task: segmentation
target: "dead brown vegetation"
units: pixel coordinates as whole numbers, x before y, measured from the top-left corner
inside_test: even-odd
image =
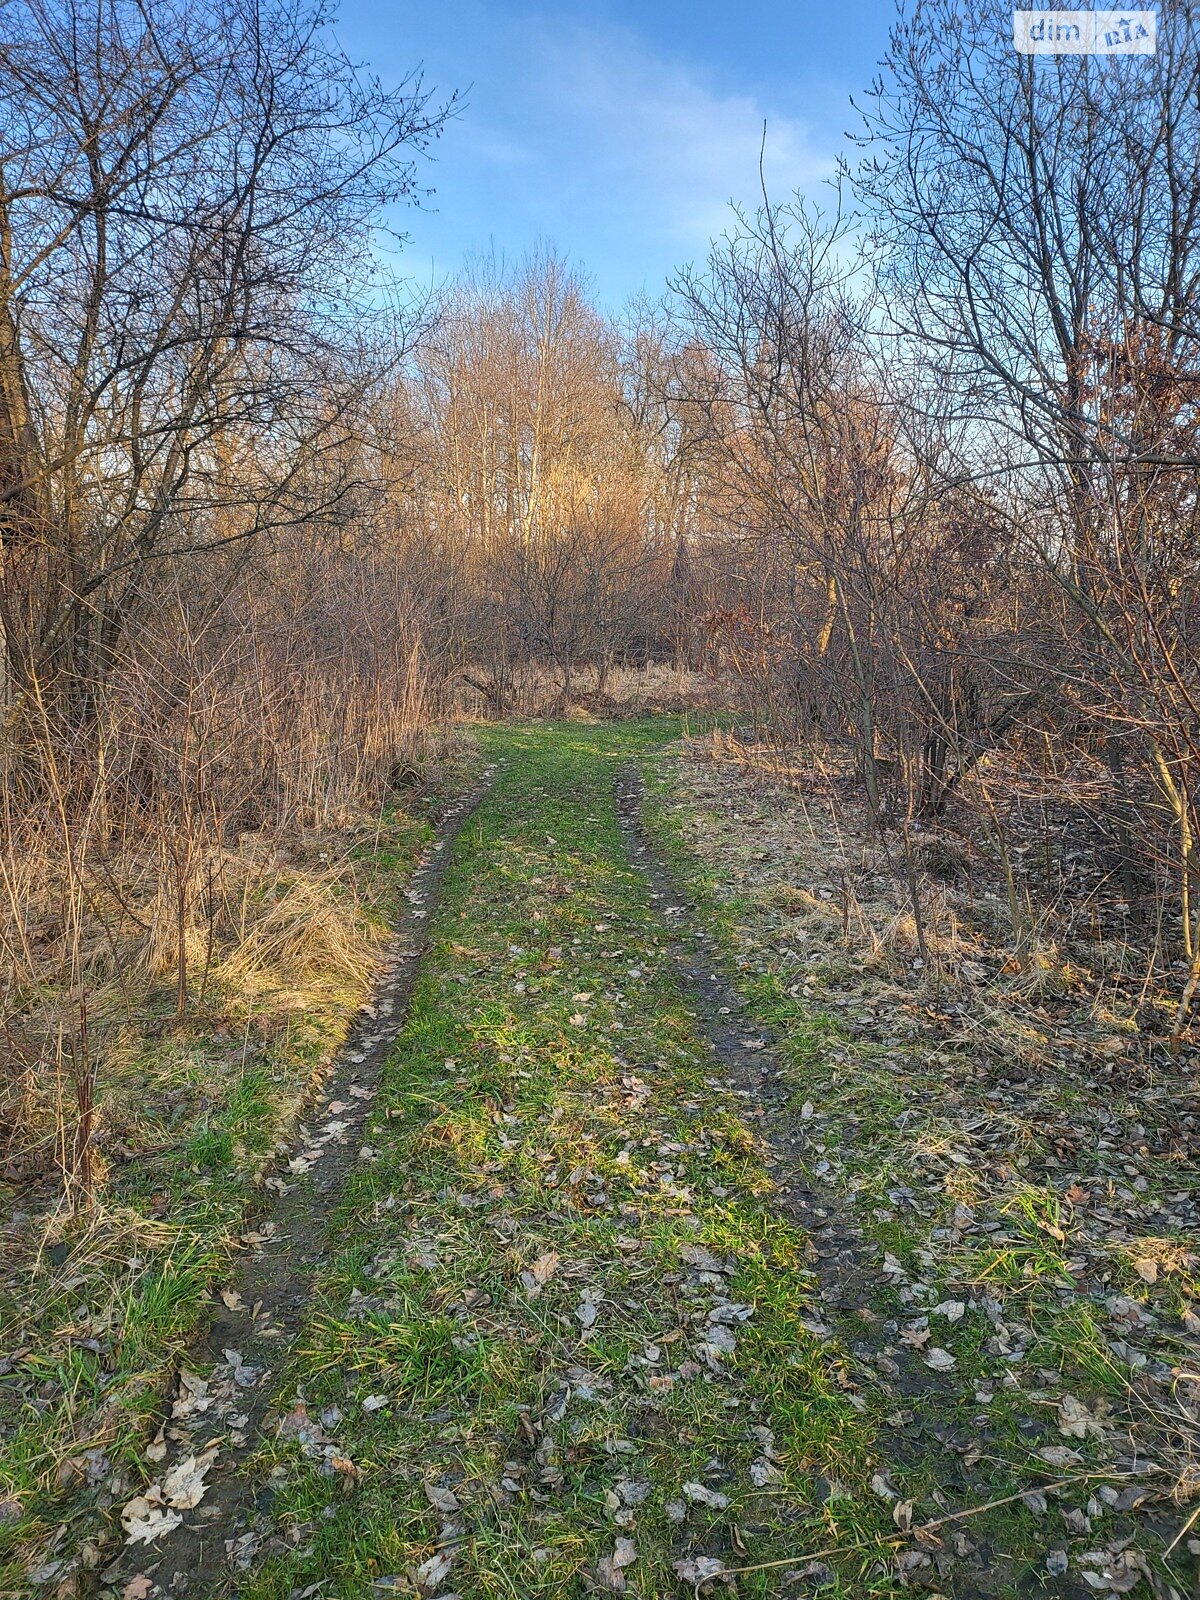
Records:
[[[285,7],[76,6],[31,0],[5,13],[0,188],[0,995],[6,1052],[0,1081],[9,1151],[51,1148],[72,1203],[90,1202],[98,1187],[98,1088],[118,1012],[128,1029],[167,985],[176,1025],[211,1002],[215,973],[232,949],[279,941],[253,907],[281,847],[297,830],[333,828],[377,806],[399,768],[417,758],[436,677],[424,649],[419,601],[399,578],[395,554],[379,546],[371,399],[402,347],[404,328],[368,308],[367,244],[380,204],[412,195],[417,158],[446,118],[415,78],[390,91],[363,80],[336,47],[321,10]],[[347,913],[309,903],[270,914],[309,927],[324,960],[337,967]]]
[[[857,776],[876,823],[905,841],[914,828],[945,830],[982,824],[1003,860],[1020,967],[1062,913],[1064,829],[1094,866],[1086,903],[1107,924],[1127,918],[1134,945],[1176,999],[1167,1033],[1176,1049],[1193,1034],[1198,983],[1196,698],[1200,682],[1194,393],[1199,331],[1193,290],[1196,230],[1172,222],[1178,195],[1200,193],[1200,124],[1191,92],[1196,64],[1193,8],[1173,10],[1162,50],[1145,72],[1119,60],[1044,74],[1029,58],[1014,62],[996,6],[964,16],[947,2],[902,21],[863,125],[863,160],[846,187],[863,214],[771,203],[740,219],[705,265],[680,277],[676,398],[713,525],[742,556],[742,580],[707,617],[711,646],[746,685],[759,729]]]

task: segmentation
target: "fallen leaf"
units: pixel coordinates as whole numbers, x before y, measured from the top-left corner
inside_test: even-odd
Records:
[[[814,1560],[806,1563],[798,1569],[797,1576],[815,1590],[830,1587],[835,1583],[835,1575],[826,1562]]]
[[[632,1540],[627,1537],[619,1536],[615,1542],[615,1547],[612,1559],[615,1566],[624,1567],[634,1564],[637,1559],[637,1552]]]
[[[680,1257],[685,1264],[706,1272],[724,1273],[724,1265],[710,1250],[702,1246],[689,1244],[682,1247],[680,1251]]]
[[[597,1577],[602,1586],[613,1593],[624,1594],[628,1590],[623,1569],[637,1561],[636,1548],[631,1540],[626,1537],[617,1537],[613,1554],[601,1558],[597,1565]]]
[[[964,1302],[955,1300],[948,1300],[940,1303],[933,1308],[931,1315],[937,1315],[945,1317],[949,1322],[956,1323],[961,1320],[965,1313],[966,1307]]]
[[[712,1509],[726,1509],[729,1504],[728,1496],[696,1482],[687,1482],[680,1487],[684,1497],[691,1502],[704,1505]]]
[[[622,1478],[615,1485],[615,1491],[622,1503],[628,1507],[635,1507],[644,1503],[651,1491],[651,1483],[647,1480],[633,1480]]]
[[[1068,1394],[1063,1396],[1059,1408],[1059,1428],[1064,1435],[1083,1440],[1090,1432],[1102,1437],[1103,1430],[1097,1419],[1087,1407],[1074,1396]]]
[[[936,1371],[949,1371],[957,1367],[956,1358],[942,1347],[932,1347],[924,1353],[924,1361],[927,1366]]]
[[[121,1521],[128,1544],[149,1543],[170,1532],[182,1523],[182,1516],[176,1511],[163,1509],[161,1502],[153,1503],[145,1496],[138,1495],[131,1500],[122,1508]]]
[[[204,1481],[217,1453],[214,1447],[198,1457],[192,1455],[179,1462],[165,1474],[162,1485],[162,1498],[175,1510],[186,1510],[195,1508],[203,1498],[207,1488]]]
[[[1078,1452],[1065,1446],[1057,1445],[1041,1447],[1037,1453],[1039,1457],[1055,1468],[1064,1469],[1072,1465],[1080,1463],[1082,1458]]]
[[[540,1256],[528,1269],[521,1272],[521,1281],[528,1297],[533,1300],[540,1294],[544,1286],[554,1276],[561,1259],[557,1252],[551,1251]]]
[[[698,1587],[715,1581],[723,1577],[727,1569],[721,1560],[709,1556],[697,1556],[683,1559],[673,1563],[673,1569],[684,1582]]]
[[[414,1576],[417,1586],[425,1596],[435,1594],[449,1574],[453,1560],[452,1552],[440,1551],[417,1566]]]
[[[430,1503],[435,1509],[444,1514],[449,1515],[456,1513],[460,1508],[457,1496],[450,1490],[427,1482],[424,1486],[425,1494]]]

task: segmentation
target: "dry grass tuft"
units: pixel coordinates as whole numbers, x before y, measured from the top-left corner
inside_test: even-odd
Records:
[[[219,972],[222,983],[242,989],[248,994],[260,993],[285,979],[292,988],[319,977],[339,978],[364,987],[372,974],[378,951],[378,936],[372,938],[365,930],[356,903],[337,899],[338,880],[305,876],[283,885],[263,904],[261,914],[221,962]]]
[[[403,870],[425,827],[392,807],[369,811],[345,794],[330,797],[324,821],[305,824],[295,810],[269,827],[214,834],[192,856],[185,882],[165,870],[161,835],[102,824],[100,800],[81,837],[72,832],[70,853],[59,850],[52,818],[27,816],[0,851],[0,952],[5,958],[0,1007],[0,1185],[45,1187],[46,1195],[72,1181],[81,1137],[87,1141],[87,1201],[101,1189],[113,1142],[123,1148],[162,1139],[150,1131],[162,1104],[186,1087],[190,1101],[201,1097],[204,1076],[225,1084],[230,1069],[225,1046],[202,1043],[213,1032],[231,1035],[242,1067],[279,1034],[306,1038],[312,1020],[359,1003],[377,966],[394,882],[372,862],[376,845]],[[401,777],[416,806],[432,782],[452,789],[476,758],[469,736],[462,729],[440,738],[424,730],[407,745]]]

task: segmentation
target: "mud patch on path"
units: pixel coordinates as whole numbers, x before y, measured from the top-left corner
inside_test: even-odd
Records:
[[[240,1574],[271,1547],[273,1532],[268,1490],[257,1493],[244,1468],[269,1430],[306,1430],[319,1445],[322,1425],[297,1405],[282,1419],[274,1412],[276,1374],[302,1324],[314,1280],[328,1257],[328,1222],[352,1168],[375,1154],[362,1139],[381,1071],[404,1022],[448,857],[455,838],[490,788],[495,768],[488,768],[476,789],[449,804],[431,844],[412,876],[376,994],[359,1015],[323,1086],[266,1186],[273,1200],[240,1235],[247,1252],[239,1275],[216,1293],[210,1326],[178,1368],[159,1431],[147,1451],[153,1481],[110,1512],[126,1543],[93,1577],[93,1594],[159,1600],[163,1597],[237,1595]],[[330,1473],[337,1476],[337,1457],[330,1447]]]

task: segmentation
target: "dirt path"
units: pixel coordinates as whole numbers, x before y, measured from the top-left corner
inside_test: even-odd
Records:
[[[729,1086],[681,991],[665,925],[629,857],[616,815],[612,782],[621,758],[652,748],[675,730],[652,725],[606,729],[503,730],[494,739],[505,759],[496,786],[453,855],[435,930],[404,1030],[383,1070],[371,1137],[377,1159],[356,1170],[338,1213],[336,1248],[324,1264],[299,1335],[272,1371],[274,1408],[248,1475],[259,1491],[253,1525],[233,1538],[234,1589],[249,1600],[348,1599],[384,1594],[489,1600],[594,1594],[681,1596],[728,1577],[754,1596],[825,1579],[828,1568],[804,1560],[842,1532],[833,1484],[865,1461],[870,1431],[839,1385],[824,1337],[807,1326],[814,1288],[801,1231],[775,1208],[756,1104]],[[231,1535],[222,1506],[207,1526],[210,1547]],[[235,1388],[246,1345],[222,1380]]]
[[[494,769],[488,769],[479,787],[447,806],[434,840],[411,878],[382,980],[372,1001],[359,1016],[317,1100],[267,1185],[273,1201],[241,1236],[248,1252],[239,1275],[216,1296],[207,1332],[180,1366],[165,1417],[151,1451],[163,1497],[149,1490],[123,1519],[127,1528],[162,1529],[153,1539],[130,1542],[98,1574],[99,1593],[106,1595],[212,1597],[237,1588],[236,1574],[251,1562],[263,1541],[253,1524],[263,1502],[244,1472],[268,1425],[278,1369],[302,1326],[316,1275],[329,1258],[328,1223],[351,1171],[371,1153],[362,1136],[378,1090],[379,1073],[405,1021],[450,851],[460,831],[486,794]],[[191,1508],[182,1503],[202,1488],[202,1502]]]
[[[1182,1600],[1107,1518],[1134,1491],[1078,1430],[1092,1414],[1041,1372],[1033,1410],[1004,1376],[1014,1356],[996,1299],[913,1255],[887,1257],[826,1154],[830,1127],[796,1033],[771,1035],[747,972],[735,972],[697,906],[685,903],[644,814],[641,764],[676,730],[652,724],[497,730],[495,783],[451,853],[447,833],[417,879],[395,969],[280,1178],[286,1187],[196,1361],[205,1376],[182,1372],[142,1518],[181,1521],[105,1569],[106,1596],[239,1595],[245,1600],[577,1600],[597,1594],[652,1600],[709,1594],[902,1597],[913,1589],[958,1600],[1144,1592]],[[1066,1550],[1094,1527],[1098,1553],[1086,1584]],[[433,937],[426,915],[441,888]]]
[[[787,1154],[789,1148],[807,1142],[803,1121],[793,1109],[794,1091],[787,1079],[774,1033],[745,1015],[746,1002],[731,980],[722,957],[715,953],[661,854],[654,847],[642,819],[643,780],[639,769],[631,764],[623,767],[616,780],[617,811],[631,860],[649,881],[651,901],[675,934],[668,949],[687,987],[704,1033],[733,1090],[747,1101],[746,1116],[759,1123],[772,1152],[766,1159],[777,1185],[777,1203],[802,1224],[812,1241],[814,1258],[821,1263],[827,1301],[853,1311],[863,1306],[865,1278],[859,1261],[860,1237],[828,1194],[823,1198],[805,1183],[800,1165]]]

